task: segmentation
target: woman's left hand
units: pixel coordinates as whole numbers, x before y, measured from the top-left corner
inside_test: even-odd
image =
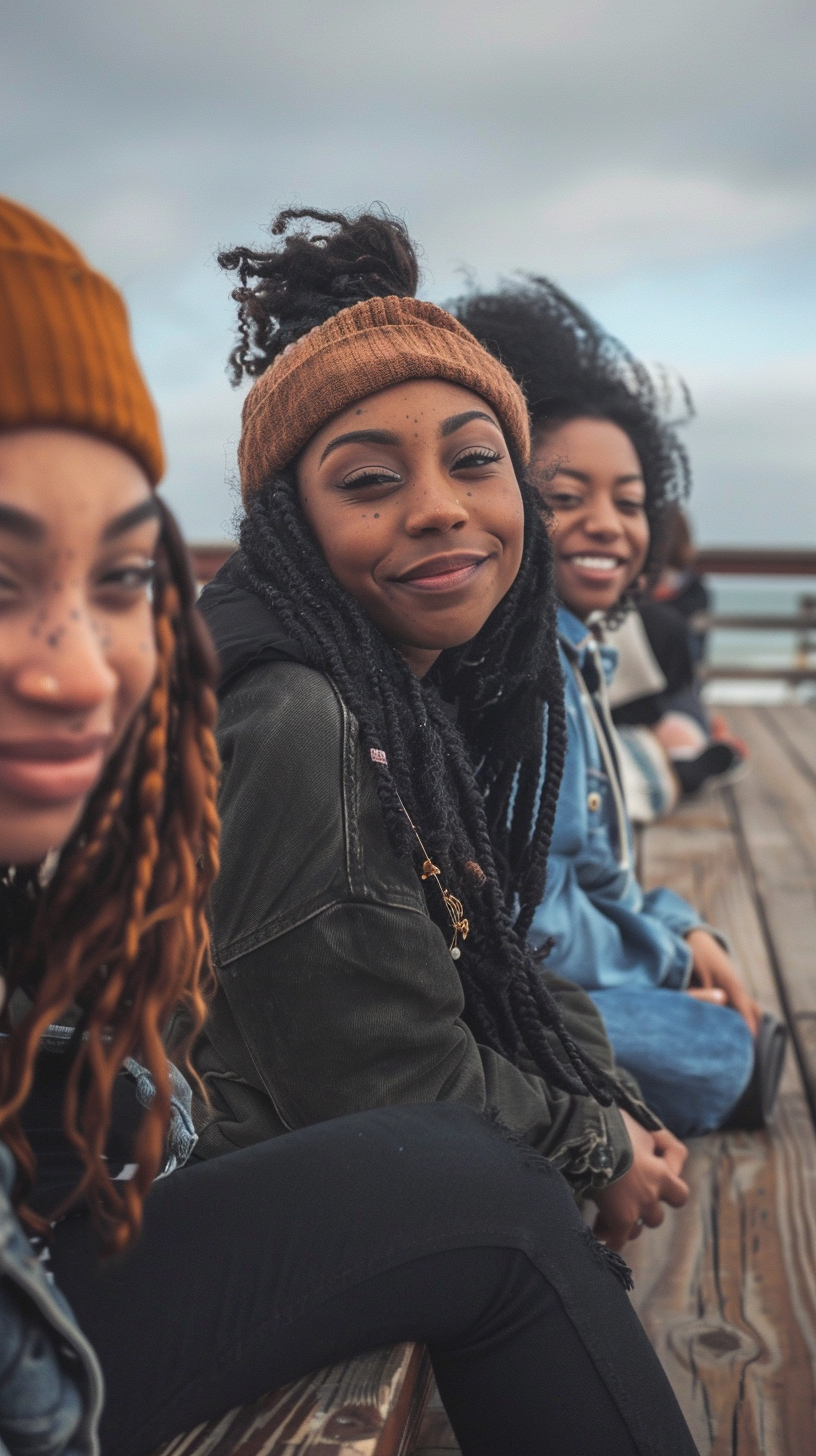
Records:
[[[688,993],[698,999],[718,1002],[732,1007],[743,1016],[753,1036],[757,1034],[762,1011],[747,991],[731,958],[711,933],[699,928],[689,932],[685,938],[693,957],[692,981]]]

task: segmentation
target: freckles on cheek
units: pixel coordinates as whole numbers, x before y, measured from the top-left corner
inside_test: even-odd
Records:
[[[91,618],[91,626],[100,648],[104,652],[109,652],[113,646],[113,637],[110,629],[106,623],[97,619]]]

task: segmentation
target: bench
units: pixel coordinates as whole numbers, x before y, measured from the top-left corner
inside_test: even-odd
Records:
[[[299,1380],[167,1443],[155,1456],[257,1456],[357,1456],[406,1456],[413,1448],[432,1376],[426,1350],[419,1345],[406,1343],[333,1365]]]

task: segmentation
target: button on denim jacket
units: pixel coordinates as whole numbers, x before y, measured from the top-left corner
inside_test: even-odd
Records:
[[[102,1376],[94,1352],[76,1324],[67,1303],[38,1260],[11,1206],[10,1196],[15,1176],[14,1160],[6,1146],[0,1142],[0,1456],[98,1456],[97,1425],[103,1398]]]
[[[606,703],[606,688],[617,663],[617,650],[597,642],[585,624],[562,606],[558,610],[559,651],[564,675],[568,744],[548,864],[545,896],[535,915],[529,936],[537,946],[550,937],[555,941],[546,963],[548,969],[592,991],[620,986],[686,988],[693,958],[683,935],[703,924],[697,912],[677,894],[665,888],[644,893],[634,875],[631,830],[617,774],[615,734]]]

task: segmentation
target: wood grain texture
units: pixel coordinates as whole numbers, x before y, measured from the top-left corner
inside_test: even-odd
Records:
[[[413,1447],[430,1385],[430,1364],[423,1346],[404,1344],[339,1363],[297,1381],[249,1405],[231,1411],[219,1420],[207,1423],[165,1445],[155,1456],[405,1456]]]
[[[720,1134],[692,1141],[688,1170],[691,1196],[685,1208],[627,1250],[635,1276],[634,1303],[659,1354],[703,1456],[800,1456],[816,1450],[816,1142],[798,1066],[789,1056],[774,1128],[757,1135]],[[646,884],[667,884],[694,902],[710,922],[725,930],[747,982],[764,1008],[779,1013],[780,1003],[774,971],[785,967],[773,942],[769,946],[755,891],[756,861],[777,848],[757,843],[750,854],[738,828],[744,795],[761,791],[764,765],[754,762],[752,776],[726,793],[708,792],[644,836],[643,867]],[[754,746],[760,722],[745,712],[734,726]],[[794,777],[787,792],[799,792]]]
[[[751,1135],[720,1135],[694,1140],[686,1174],[692,1191],[687,1206],[628,1250],[635,1278],[635,1306],[660,1357],[702,1456],[800,1456],[816,1449],[816,1305],[813,1197],[816,1192],[816,1153],[805,1099],[786,1093],[771,1132]]]
[[[770,944],[812,1111],[816,1113],[816,785],[813,742],[816,717],[809,709],[743,709],[732,714],[735,730],[748,739],[752,751],[751,772],[733,791],[735,825],[751,867],[755,892]]]

